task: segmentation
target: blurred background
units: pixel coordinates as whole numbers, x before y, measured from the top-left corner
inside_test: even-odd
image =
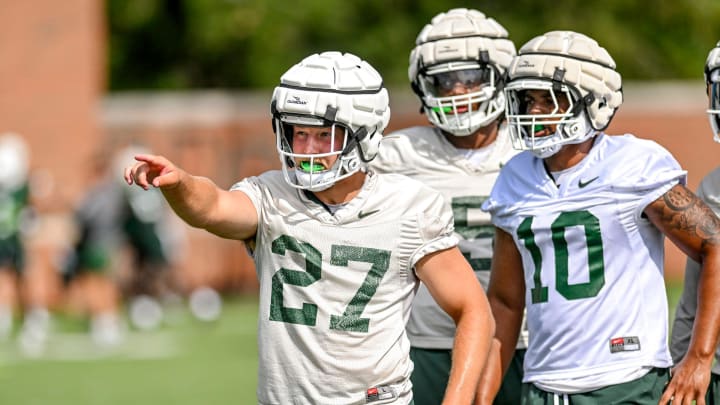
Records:
[[[694,189],[705,174],[719,164],[705,112],[706,100],[702,71],[706,55],[720,38],[720,3],[715,0],[636,1],[632,0],[483,1],[375,0],[340,1],[234,0],[0,0],[0,137],[25,144],[12,150],[27,163],[12,166],[28,190],[27,203],[17,213],[16,227],[26,250],[22,269],[13,280],[0,280],[0,295],[7,295],[10,321],[0,296],[0,387],[0,403],[37,404],[156,403],[255,403],[255,294],[257,287],[253,265],[241,243],[222,240],[187,226],[168,213],[163,200],[135,195],[121,184],[121,167],[132,162],[132,152],[143,150],[164,155],[192,173],[210,177],[223,188],[242,178],[279,167],[270,124],[269,99],[280,75],[305,56],[330,49],[356,53],[380,70],[390,91],[392,114],[389,130],[426,123],[407,79],[408,56],[418,32],[435,14],[456,7],[474,7],[504,24],[517,47],[540,33],[555,29],[577,30],[594,38],[612,54],[624,79],[624,102],[607,133],[630,133],[657,141],[669,149],[689,172],[689,185]],[[668,246],[667,275],[672,302],[682,277],[684,258],[673,246]]]

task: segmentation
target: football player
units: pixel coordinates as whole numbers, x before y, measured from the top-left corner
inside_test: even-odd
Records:
[[[683,292],[677,305],[672,329],[670,350],[674,361],[679,363],[687,353],[692,336],[692,332],[698,309],[698,291],[697,287],[702,274],[700,263],[689,258],[686,265]],[[706,60],[704,73],[709,104],[708,114],[715,142],[720,142],[720,41],[710,52]],[[698,197],[705,201],[716,214],[720,214],[720,166],[708,174],[702,179],[697,193]],[[712,369],[710,384],[706,397],[706,404],[720,404],[720,364],[716,361]],[[715,350],[715,360],[720,359],[720,346]]]
[[[506,164],[483,208],[491,213],[496,232],[492,269],[488,294],[497,324],[496,336],[501,352],[502,370],[510,363],[525,307],[530,338],[525,360],[524,404],[558,403],[589,404],[621,403],[654,404],[703,402],[720,325],[720,233],[720,221],[702,201],[685,187],[686,173],[668,151],[656,143],[629,135],[609,136],[603,132],[622,102],[621,77],[609,53],[588,36],[568,31],[554,31],[538,36],[522,46],[509,68],[506,89],[508,126],[515,146],[523,151]],[[663,275],[664,235],[701,265],[697,320],[688,354],[669,374],[672,363],[667,343],[668,311]]]
[[[375,156],[390,115],[388,95],[376,70],[354,55],[326,51],[306,58],[283,75],[272,96],[271,112],[282,169],[239,181],[226,192],[205,178],[190,175],[161,156],[137,155],[138,163],[125,169],[126,180],[144,188],[159,187],[175,212],[188,223],[227,238],[245,241],[255,260],[260,285],[258,402],[263,404],[292,403],[412,403],[411,364],[405,325],[419,280],[424,282],[443,309],[456,321],[458,332],[446,400],[450,403],[470,403],[489,347],[494,326],[483,290],[459,250],[452,229],[452,216],[439,193],[405,176],[376,174],[366,167]]]
[[[420,32],[410,56],[409,75],[412,87],[420,99],[423,111],[432,125],[407,128],[389,134],[382,141],[378,157],[370,165],[379,172],[401,173],[420,181],[441,192],[454,215],[454,226],[460,249],[484,287],[488,284],[494,232],[489,215],[480,210],[481,204],[488,196],[501,167],[517,152],[511,145],[504,122],[505,97],[502,90],[506,71],[516,51],[506,29],[493,19],[476,10],[460,8],[438,14]],[[450,371],[455,324],[432,298],[427,288],[422,283],[413,305],[407,329],[411,344],[411,357],[415,365],[412,376],[416,405],[433,405],[441,402]],[[522,334],[517,345],[518,351],[502,388],[495,399],[495,404],[519,404],[522,376],[522,357],[527,346],[527,334]]]
[[[25,141],[18,135],[11,133],[3,133],[0,137],[0,340],[8,339],[12,331],[14,313],[18,311],[21,301],[20,292],[20,277],[25,261],[23,238],[21,230],[23,214],[28,208],[30,203],[29,174],[29,153]]]
[[[17,335],[20,348],[25,355],[34,356],[42,355],[47,345],[51,327],[51,315],[48,309],[51,300],[54,270],[45,266],[47,247],[39,239],[41,225],[35,211],[30,166],[30,150],[22,136],[11,132],[0,134],[0,340],[9,338],[12,334],[13,316],[22,310],[22,325]],[[36,257],[26,255],[27,251],[32,251]]]

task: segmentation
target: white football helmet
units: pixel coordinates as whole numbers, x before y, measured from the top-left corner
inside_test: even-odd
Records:
[[[705,65],[704,74],[706,82],[709,103],[707,112],[709,117],[710,124],[714,135],[714,141],[720,143],[720,42],[718,42],[714,48],[709,53]]]
[[[377,155],[382,134],[390,119],[389,97],[380,75],[371,65],[352,54],[336,52],[325,52],[309,56],[288,70],[280,79],[280,85],[275,88],[271,103],[271,110],[279,155],[286,181],[293,187],[315,191],[321,191],[330,187],[336,182],[366,168],[368,163]],[[297,154],[292,151],[293,125],[324,127],[331,127],[333,149],[329,153],[317,154]],[[317,158],[338,155],[333,167],[326,168],[316,163]],[[336,127],[342,127],[345,137],[335,140]]]
[[[606,128],[623,100],[620,74],[615,70],[616,64],[607,51],[594,40],[582,34],[569,31],[552,31],[537,37],[522,46],[509,68],[505,92],[507,100],[506,114],[511,138],[516,149],[530,150],[540,158],[548,157],[558,152],[563,145],[581,143]],[[526,90],[547,90],[555,104],[555,109],[547,114],[537,115],[529,114],[526,105]],[[565,95],[570,106],[563,113],[558,102]],[[549,135],[547,129],[555,128]]]
[[[457,136],[466,136],[489,124],[500,117],[505,107],[504,95],[502,91],[506,70],[516,52],[513,42],[509,40],[507,31],[493,19],[476,10],[457,8],[437,15],[422,29],[416,40],[416,46],[411,52],[408,74],[413,90],[419,96],[423,109],[431,123],[442,130]],[[459,94],[452,91],[458,84],[465,88],[466,93]]]

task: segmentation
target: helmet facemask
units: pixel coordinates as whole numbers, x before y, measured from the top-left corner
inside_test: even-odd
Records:
[[[365,159],[359,145],[358,138],[367,132],[362,130],[356,133],[340,123],[329,121],[323,118],[302,115],[284,114],[276,113],[273,120],[274,129],[276,133],[276,146],[281,158],[282,168],[286,182],[296,188],[305,189],[316,192],[326,190],[338,181],[351,176],[362,168],[369,159]],[[329,138],[327,151],[309,154],[297,153],[293,151],[294,126],[316,128],[328,128]],[[331,167],[326,167],[322,162],[333,156],[337,157]]]
[[[441,129],[456,136],[467,136],[496,120],[503,112],[505,100],[501,87],[500,74],[495,66],[472,61],[459,61],[433,66],[422,70],[418,75],[417,81],[424,109],[430,122]]]
[[[571,86],[548,80],[536,79],[521,79],[509,83],[505,89],[507,104],[507,117],[510,136],[515,148],[521,150],[530,150],[538,157],[543,158],[550,157],[559,151],[563,145],[581,143],[590,138],[596,131],[588,120],[585,109],[585,104],[578,90]],[[548,111],[540,114],[531,114],[528,105],[529,98],[527,93],[531,90],[547,91]]]
[[[505,106],[504,95],[502,91],[506,71],[516,53],[515,46],[508,38],[507,30],[496,21],[476,9],[456,8],[436,15],[418,34],[409,60],[408,75],[413,90],[418,96],[430,123],[445,132],[457,136],[468,136],[493,123],[502,116]],[[457,87],[464,87],[465,94],[460,94]],[[469,80],[471,85],[462,85]]]
[[[615,69],[616,65],[609,53],[590,37],[571,31],[551,31],[534,38],[522,46],[508,69],[505,90],[507,101],[507,116],[510,133],[515,149],[530,150],[538,157],[545,158],[557,153],[564,145],[582,143],[607,127],[622,102],[622,78]],[[523,102],[526,95],[546,106],[537,108],[532,111],[543,115],[531,114]],[[530,90],[543,91],[550,101],[541,94],[533,94]],[[567,108],[559,108],[559,101],[566,101]],[[551,134],[542,132],[543,126],[553,130]]]
[[[386,127],[390,117],[388,91],[383,87],[381,75],[366,62],[351,54],[330,51],[311,55],[289,69],[281,78],[281,83],[275,88],[270,106],[276,139],[276,144],[286,182],[293,187],[315,191],[327,190],[337,182],[365,169],[368,162],[377,155],[383,131]],[[322,153],[302,154],[293,151],[293,130],[294,126],[309,127],[314,133],[319,128],[326,128],[331,139],[327,143],[323,140],[321,149]],[[331,167],[325,167],[332,156],[338,157]]]
[[[714,136],[714,141],[720,143],[720,69],[717,69],[709,73],[707,82],[708,100],[708,109],[707,111],[710,123]]]

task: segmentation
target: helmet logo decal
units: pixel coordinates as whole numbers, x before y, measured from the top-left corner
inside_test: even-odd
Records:
[[[300,97],[296,96],[292,96],[292,98],[287,100],[286,102],[290,104],[306,105],[307,103],[307,101],[301,99]]]
[[[518,67],[523,68],[533,68],[536,66],[527,60],[522,60],[518,65]]]
[[[444,45],[438,52],[439,54],[446,53],[453,53],[458,52],[458,48],[447,45]]]

